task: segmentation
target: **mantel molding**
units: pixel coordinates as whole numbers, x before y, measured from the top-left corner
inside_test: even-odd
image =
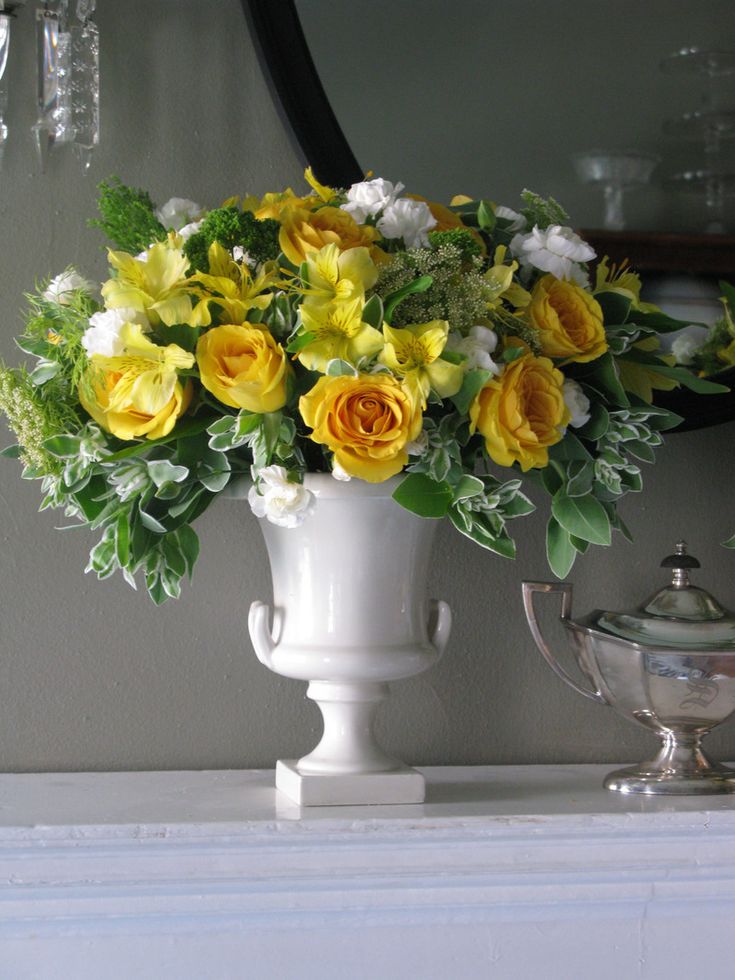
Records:
[[[426,769],[430,792],[424,806],[299,808],[274,792],[273,772],[144,773],[10,775],[0,778],[0,976],[54,977],[53,965],[61,954],[78,965],[74,978],[144,976],[169,977],[238,977],[243,955],[255,956],[259,967],[247,976],[284,978],[283,963],[314,944],[321,950],[319,964],[304,964],[298,977],[335,977],[348,968],[353,976],[399,976],[425,962],[424,976],[481,977],[490,947],[531,970],[544,963],[544,978],[659,976],[658,972],[626,972],[643,957],[656,971],[673,955],[678,969],[723,979],[735,904],[735,800],[728,797],[660,801],[617,797],[599,788],[606,766],[528,766]],[[354,965],[372,956],[376,972],[354,972]],[[112,958],[120,973],[99,972]],[[154,964],[173,964],[174,972],[156,971]],[[459,955],[466,958],[468,973],[457,969]],[[510,971],[493,977],[532,975]]]

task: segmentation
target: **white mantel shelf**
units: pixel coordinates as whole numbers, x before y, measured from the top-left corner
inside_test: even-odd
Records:
[[[0,775],[0,980],[210,980],[311,978],[461,980],[472,978],[579,980],[698,977],[731,980],[735,915],[735,797],[625,798],[602,790],[601,781],[610,765],[427,768],[428,795],[425,805],[301,809],[273,790],[273,771],[43,774]]]

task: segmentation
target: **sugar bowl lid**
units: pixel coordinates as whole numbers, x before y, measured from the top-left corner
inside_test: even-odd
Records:
[[[683,540],[676,544],[675,553],[663,559],[660,566],[673,570],[672,582],[658,591],[636,610],[629,612],[602,612],[596,622],[597,628],[642,645],[666,646],[694,650],[735,649],[735,614],[726,609],[706,591],[690,584],[689,571],[701,567],[698,560],[687,553],[687,545]]]

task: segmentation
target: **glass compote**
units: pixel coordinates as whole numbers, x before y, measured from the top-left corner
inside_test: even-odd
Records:
[[[641,187],[648,183],[653,172],[660,159],[656,154],[633,150],[594,150],[573,154],[572,161],[577,175],[583,182],[602,185],[605,207],[603,228],[610,230],[621,230],[625,228],[625,220],[623,208],[623,195],[626,190]]]

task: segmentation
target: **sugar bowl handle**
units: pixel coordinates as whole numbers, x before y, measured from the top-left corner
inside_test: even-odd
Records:
[[[592,691],[579,685],[567,672],[561,665],[547,644],[542,634],[537,621],[534,606],[534,593],[541,593],[547,594],[552,593],[560,594],[562,598],[562,604],[560,617],[562,621],[570,619],[572,602],[572,585],[568,583],[554,583],[522,582],[523,600],[526,617],[534,640],[543,657],[556,675],[578,693],[598,703],[607,704],[606,700],[599,691]]]

